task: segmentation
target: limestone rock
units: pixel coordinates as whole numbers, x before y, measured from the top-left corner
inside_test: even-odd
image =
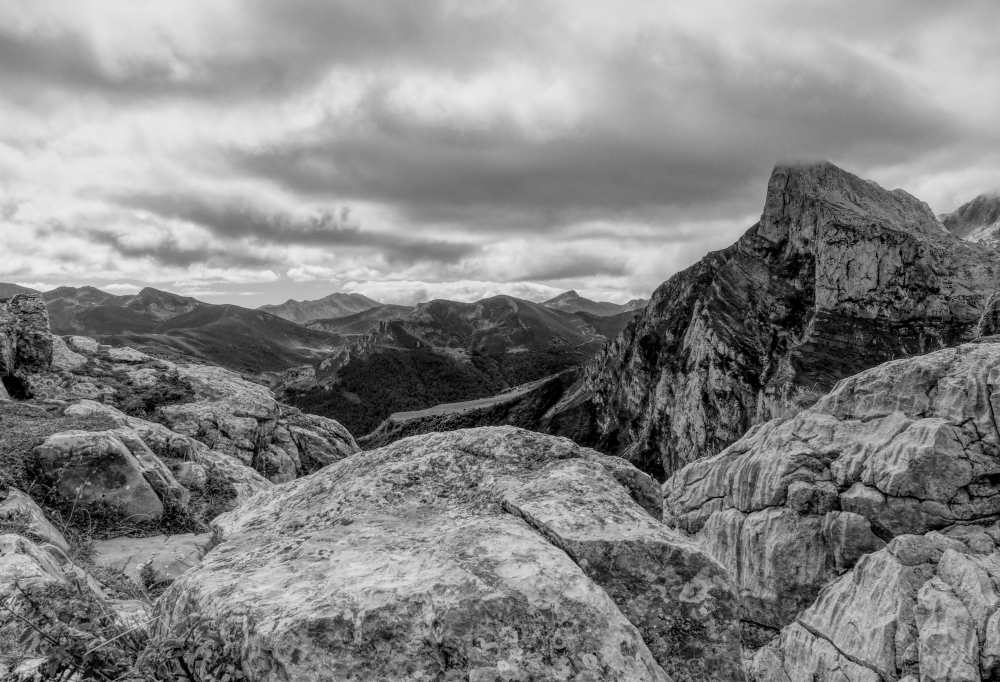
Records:
[[[43,300],[39,294],[20,294],[6,299],[0,299],[0,378],[2,382],[0,397],[21,399],[30,397],[26,379],[30,374],[49,371],[52,361],[53,349],[47,314]]]
[[[210,449],[201,441],[174,432],[161,424],[126,415],[111,406],[87,400],[82,400],[64,409],[64,414],[71,416],[84,416],[90,414],[102,414],[114,420],[121,426],[133,430],[153,452],[159,456],[188,461],[205,468],[206,474],[232,488],[234,495],[234,503],[239,504],[258,492],[272,487],[273,483],[264,478],[256,471],[233,457]]]
[[[121,537],[109,540],[98,540],[93,543],[93,560],[97,565],[111,567],[120,570],[135,581],[141,583],[140,574],[144,567],[151,569],[153,578],[156,582],[170,582],[200,563],[211,543],[211,534],[185,534],[166,536],[162,535],[142,538]]]
[[[66,582],[66,577],[56,560],[49,554],[27,539],[15,534],[0,535],[0,596],[7,597],[17,584],[25,587],[35,584]]]
[[[848,679],[899,680],[908,679],[962,681],[990,679],[997,667],[998,579],[1000,575],[1000,553],[979,554],[961,543],[932,532],[924,536],[906,535],[897,537],[886,548],[862,558],[852,570],[826,587],[814,604],[782,631],[780,637],[757,652],[748,671],[757,682],[780,682],[803,679],[838,680],[837,671],[843,672]]]
[[[43,542],[51,544],[64,552],[68,552],[70,547],[62,533],[52,525],[43,512],[33,499],[15,488],[9,488],[0,502],[0,518],[11,520],[16,518],[24,521],[31,535]]]
[[[812,408],[793,417],[762,424],[719,455],[693,462],[664,484],[664,520],[698,537],[709,551],[728,567],[743,595],[747,617],[765,625],[781,628],[812,602],[822,587],[864,554],[877,550],[886,539],[905,534],[923,534],[957,524],[989,523],[1000,517],[1000,435],[993,417],[995,405],[999,406],[1000,344],[969,344],[908,359],[890,362],[842,381]],[[966,531],[982,549],[991,551],[995,542],[983,532]],[[833,490],[839,491],[839,501],[829,497]],[[848,514],[841,523],[831,516]],[[946,544],[935,549],[938,555],[948,548]],[[941,536],[941,542],[963,543]]]
[[[85,356],[70,349],[62,337],[57,336],[53,336],[52,341],[53,351],[51,367],[53,372],[66,371],[72,371],[78,369],[89,361]]]
[[[721,567],[693,545],[665,527],[633,500],[647,496],[652,480],[636,477],[627,489],[612,472],[626,463],[580,448],[569,441],[510,428],[490,428],[414,437],[378,450],[353,455],[308,476],[260,494],[215,522],[223,542],[206,556],[202,565],[180,577],[159,601],[160,621],[153,639],[167,637],[194,611],[212,620],[226,639],[236,644],[249,680],[391,679],[742,680],[734,597]]]
[[[803,166],[779,166],[773,170],[761,219],[732,247],[713,253],[661,285],[646,308],[588,365],[584,379],[534,426],[625,457],[657,478],[665,478],[696,458],[717,454],[744,435],[752,425],[799,410],[844,378],[889,360],[958,345],[973,338],[987,296],[1000,285],[1000,267],[993,250],[947,233],[925,204],[900,190],[888,191],[826,163]]]
[[[182,507],[187,504],[190,494],[176,482],[170,472],[133,432],[123,429],[97,432],[69,431],[52,435],[34,450],[42,471],[52,482],[59,494],[68,502],[85,509],[104,504],[119,509],[128,516],[138,519],[156,520],[164,513],[163,499]]]

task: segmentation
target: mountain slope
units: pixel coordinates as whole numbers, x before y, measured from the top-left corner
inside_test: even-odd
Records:
[[[616,304],[608,302],[596,302],[579,295],[575,290],[570,290],[540,304],[549,309],[559,310],[570,313],[585,312],[592,315],[609,316],[640,309],[646,305],[647,301],[643,299],[635,299],[625,304]]]
[[[1000,268],[992,249],[962,241],[947,231],[926,205],[900,189],[889,191],[826,163],[775,167],[761,219],[734,245],[673,276],[656,290],[648,306],[588,364],[583,378],[533,427],[623,456],[661,479],[692,460],[717,453],[743,435],[753,425],[806,403],[841,379],[887,360],[956,345],[973,335],[987,295],[1000,285]]]
[[[382,321],[405,319],[415,308],[412,306],[385,304],[364,311],[341,317],[318,319],[308,322],[304,326],[312,329],[347,335],[358,335],[367,333]]]
[[[334,416],[358,436],[372,430],[392,413],[421,410],[440,404],[487,398],[509,388],[575,367],[594,355],[607,339],[602,330],[617,333],[631,314],[603,317],[572,314],[508,296],[498,296],[471,303],[437,300],[418,305],[401,318],[393,318],[398,311],[385,311],[390,319],[378,321],[377,325],[321,362],[303,382],[301,372],[295,372],[282,395],[297,407],[326,416]],[[351,332],[380,314],[369,311],[352,317],[323,323],[325,328]]]
[[[265,312],[232,305],[212,305],[190,298],[146,287],[136,295],[118,296],[90,287],[62,287],[43,294],[46,304],[53,334],[94,336],[111,345],[127,345],[179,360],[201,360],[246,373],[279,372],[294,366],[318,360],[338,347],[342,341],[339,336],[303,327]]]
[[[943,223],[953,234],[968,241],[985,244],[996,247],[1000,242],[1000,192],[993,192],[981,195],[960,207],[955,212],[940,216]]]
[[[281,305],[262,305],[258,309],[290,321],[302,324],[321,319],[340,318],[383,305],[359,293],[346,294],[337,292],[317,300],[298,301],[290,299]]]
[[[20,294],[26,294],[39,293],[34,289],[11,283],[0,283],[0,299],[8,298]]]

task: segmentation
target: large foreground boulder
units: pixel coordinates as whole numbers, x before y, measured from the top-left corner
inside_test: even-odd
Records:
[[[262,493],[216,521],[222,543],[207,555],[201,566],[182,575],[161,599],[157,639],[171,638],[197,615],[212,621],[251,680],[720,680],[743,680],[738,639],[736,601],[721,565],[662,524],[646,509],[658,486],[619,458],[604,456],[564,440],[503,426],[420,436],[342,460],[312,475]]]

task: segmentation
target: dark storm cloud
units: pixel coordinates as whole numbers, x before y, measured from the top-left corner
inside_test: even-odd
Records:
[[[148,259],[158,264],[185,268],[197,264],[205,264],[216,267],[243,267],[256,268],[273,266],[276,262],[272,259],[264,258],[238,249],[206,248],[204,246],[190,247],[182,245],[175,236],[166,236],[151,244],[136,244],[131,242],[126,235],[112,231],[95,229],[85,233],[85,238],[92,243],[108,246],[121,256],[134,259]]]
[[[619,259],[607,258],[599,255],[579,254],[567,254],[564,258],[530,270],[517,279],[520,281],[543,282],[599,276],[621,276],[626,274],[626,264]]]
[[[962,131],[949,115],[893,75],[851,53],[833,50],[825,64],[791,63],[765,51],[738,57],[727,55],[715,41],[671,34],[645,37],[623,48],[604,68],[600,81],[602,103],[578,125],[540,142],[502,118],[487,129],[470,132],[465,122],[427,124],[390,102],[391,83],[374,84],[358,111],[359,125],[346,129],[333,119],[298,138],[251,150],[230,150],[233,163],[241,169],[279,182],[293,191],[318,196],[336,196],[391,203],[417,221],[505,222],[513,219],[534,229],[584,217],[656,216],[659,208],[701,205],[758,195],[771,166],[764,159],[846,157],[867,161],[896,162],[954,141]]]
[[[177,219],[199,225],[218,238],[231,241],[247,239],[267,244],[330,247],[351,247],[379,249],[390,262],[411,263],[419,261],[434,261],[444,263],[454,263],[479,250],[474,244],[448,242],[431,239],[419,239],[393,234],[378,233],[362,230],[359,226],[352,224],[349,211],[341,210],[338,215],[328,212],[304,218],[282,213],[268,212],[248,204],[211,203],[203,197],[189,196],[169,196],[153,194],[138,194],[119,198],[115,201],[123,207],[148,211],[164,218]]]
[[[19,86],[21,96],[36,97],[53,88],[67,92],[96,91],[118,102],[122,98],[142,101],[151,99],[274,100],[311,86],[332,68],[369,68],[404,63],[409,67],[424,65],[466,72],[491,59],[497,46],[510,47],[525,35],[524,12],[540,14],[527,3],[513,3],[484,12],[457,11],[445,0],[410,0],[404,4],[389,0],[340,0],[331,3],[308,0],[257,0],[243,5],[231,28],[238,33],[212,46],[212,50],[191,50],[182,34],[171,33],[167,27],[150,32],[160,50],[138,50],[103,61],[86,24],[52,23],[39,30],[18,30],[0,25],[0,73],[8,86]]]

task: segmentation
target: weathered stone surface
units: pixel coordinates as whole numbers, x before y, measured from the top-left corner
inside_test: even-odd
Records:
[[[830,671],[843,670],[848,679],[857,679],[845,671],[858,668],[859,679],[896,680],[906,679],[963,681],[989,679],[997,667],[998,581],[1000,574],[1000,552],[977,553],[974,548],[934,532],[923,535],[905,535],[895,538],[886,548],[862,558],[851,571],[828,585],[813,604],[782,630],[780,638],[758,651],[748,671],[756,682],[781,682],[811,678],[812,672],[823,671],[817,679],[842,680]],[[974,539],[974,532],[962,536]],[[990,531],[1000,530],[995,524]]]
[[[957,345],[973,338],[987,296],[1000,285],[1000,267],[991,248],[962,241],[946,231],[925,204],[900,190],[888,191],[826,163],[804,166],[778,166],[772,174],[761,219],[733,246],[715,253],[661,285],[646,308],[588,366],[585,378],[534,426],[625,457],[661,479],[695,459],[716,454],[743,436],[752,425],[797,409],[833,387],[838,380],[892,359]]]
[[[64,552],[68,552],[70,548],[69,544],[61,532],[55,528],[32,498],[15,488],[10,488],[4,493],[0,493],[3,498],[0,502],[0,518],[11,520],[15,518],[24,520],[30,533],[42,542],[51,544]]]
[[[53,350],[46,309],[40,294],[20,294],[6,299],[0,299],[0,380],[0,398],[12,398],[21,399],[30,397],[30,391],[27,386],[27,377],[34,373],[50,371]]]
[[[233,457],[220,452],[210,450],[204,443],[191,437],[179,434],[160,424],[129,416],[110,406],[87,400],[82,400],[64,409],[64,414],[71,416],[83,416],[96,413],[108,416],[124,428],[133,430],[154,453],[160,456],[183,460],[205,467],[206,473],[231,486],[235,495],[234,503],[239,504],[258,492],[272,487],[272,482],[264,478],[256,471]]]
[[[223,542],[208,554],[200,567],[183,575],[161,599],[159,637],[165,637],[194,610],[213,621],[226,638],[236,644],[250,680],[391,679],[550,680],[742,680],[734,597],[721,567],[696,547],[656,521],[634,500],[648,497],[653,481],[638,474],[626,488],[612,472],[626,463],[581,448],[568,441],[510,428],[491,428],[421,436],[341,460],[312,475],[262,493],[216,522]]]
[[[85,356],[70,349],[62,337],[56,336],[52,336],[52,342],[53,352],[51,366],[52,372],[68,371],[70,372],[79,368],[86,364],[88,360]]]
[[[27,539],[15,534],[0,535],[0,596],[8,597],[16,585],[25,587],[66,581],[66,577],[55,559],[49,554]]]
[[[166,536],[162,535],[142,538],[131,538],[125,537],[108,540],[99,540],[94,542],[92,559],[97,565],[112,567],[120,570],[133,580],[141,583],[140,574],[144,567],[151,569],[153,579],[157,582],[170,582],[200,563],[211,543],[211,534],[185,534]]]
[[[109,505],[136,519],[158,519],[165,509],[157,488],[167,500],[180,506],[186,505],[190,495],[173,478],[169,471],[133,432],[123,429],[97,432],[69,431],[50,436],[34,450],[43,473],[52,481],[55,488],[66,501],[85,509],[100,505]]]
[[[826,582],[850,567],[857,558],[882,546],[882,540],[905,534],[924,534],[956,524],[988,523],[1000,517],[1000,436],[993,418],[994,405],[1000,406],[1000,344],[969,344],[883,365],[846,379],[810,409],[791,418],[762,424],[721,454],[689,464],[664,485],[665,521],[694,535],[728,567],[743,595],[747,618],[778,628],[792,621],[813,599]],[[963,531],[984,551],[992,551],[995,542],[985,531]],[[938,536],[934,560],[952,543],[962,546],[960,541]],[[830,495],[839,490],[839,505]],[[838,505],[841,511],[823,511]],[[830,515],[845,515],[840,522]]]

